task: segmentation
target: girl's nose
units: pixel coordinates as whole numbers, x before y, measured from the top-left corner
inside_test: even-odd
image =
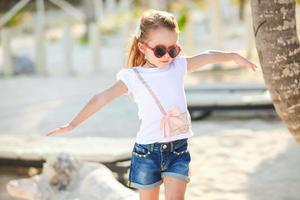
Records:
[[[166,59],[170,59],[169,53],[168,52],[163,56],[164,60]]]

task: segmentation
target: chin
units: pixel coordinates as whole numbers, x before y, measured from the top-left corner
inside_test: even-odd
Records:
[[[160,62],[160,65],[158,66],[164,67],[170,64],[170,61],[165,63],[164,62]]]
[[[167,63],[168,64],[162,64],[158,66],[161,68],[163,68],[167,66],[169,64]]]

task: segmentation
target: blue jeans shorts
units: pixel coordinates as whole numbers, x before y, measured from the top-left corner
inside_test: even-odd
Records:
[[[188,138],[181,139],[164,143],[140,144],[135,142],[132,152],[131,161],[129,172],[129,176],[127,186],[131,188],[142,189],[155,187],[162,184],[162,177],[166,176],[170,176],[178,178],[186,181],[187,183],[190,182],[189,173],[189,165],[191,158],[188,148]]]

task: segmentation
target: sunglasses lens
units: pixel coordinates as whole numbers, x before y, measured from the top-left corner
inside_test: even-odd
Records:
[[[170,57],[175,58],[179,53],[179,48],[175,47],[172,47],[169,51],[169,53]]]
[[[162,47],[159,46],[155,48],[155,52],[154,52],[157,57],[159,58],[165,55],[166,53],[166,49]]]

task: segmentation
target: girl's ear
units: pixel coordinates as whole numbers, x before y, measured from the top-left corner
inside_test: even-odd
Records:
[[[145,53],[145,45],[140,42],[138,42],[138,48],[144,55]]]

